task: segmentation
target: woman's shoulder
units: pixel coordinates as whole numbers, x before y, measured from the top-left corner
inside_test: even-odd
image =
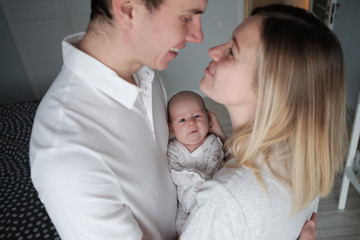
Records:
[[[264,185],[260,184],[252,170],[244,166],[237,168],[223,167],[213,178],[202,185],[197,196],[198,206],[203,209],[203,213],[208,217],[207,213],[213,209],[213,215],[220,213],[228,218],[231,222],[245,220],[241,229],[246,233],[251,235],[253,239],[295,239],[298,235],[305,220],[317,208],[317,202],[315,201],[310,206],[294,216],[290,216],[292,205],[292,196],[288,188],[266,171],[263,175]]]
[[[226,191],[232,196],[240,203],[247,205],[249,204],[249,199],[251,199],[250,202],[257,201],[261,202],[267,199],[287,199],[291,201],[291,195],[289,189],[281,182],[266,172],[262,176],[263,184],[259,181],[252,170],[244,166],[238,167],[224,167],[216,173],[211,181],[208,181],[208,188],[213,188],[213,191]],[[231,164],[231,160],[227,163]]]
[[[245,192],[249,190],[253,191],[254,189],[259,187],[258,183],[255,177],[249,169],[243,167],[235,168],[224,167],[215,174],[211,180],[207,181],[203,184],[199,190],[202,194],[210,196],[214,196],[215,195],[224,197],[225,196],[232,196],[236,201],[240,201],[243,197]]]
[[[251,178],[252,179],[255,178],[251,170],[247,168],[242,166],[238,167],[231,167],[232,162],[233,164],[233,159],[227,162],[227,165],[229,166],[225,166],[214,175],[213,180],[217,181],[221,184],[226,185],[230,185],[247,182],[252,182]]]

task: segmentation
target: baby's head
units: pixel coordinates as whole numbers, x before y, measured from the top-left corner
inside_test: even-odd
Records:
[[[202,97],[194,92],[190,91],[183,91],[178,93],[171,98],[168,103],[168,120],[169,130],[171,134],[191,151],[189,148],[195,149],[202,144],[205,140],[209,130],[210,124],[206,108]]]

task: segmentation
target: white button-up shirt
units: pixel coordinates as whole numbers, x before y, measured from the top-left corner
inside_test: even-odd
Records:
[[[141,239],[176,239],[175,225],[176,207],[176,191],[169,174],[167,157],[168,129],[166,118],[166,110],[167,96],[161,79],[149,68],[143,66],[133,77],[138,86],[133,85],[122,79],[113,71],[95,59],[73,46],[83,38],[82,33],[68,36],[63,42],[64,64],[62,70],[41,102],[35,118],[30,144],[30,155],[32,180],[47,211],[62,239]]]

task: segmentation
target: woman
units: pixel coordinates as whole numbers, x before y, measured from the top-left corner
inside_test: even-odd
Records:
[[[346,150],[345,87],[343,54],[339,42],[333,33],[314,16],[302,9],[281,5],[273,5],[256,9],[251,16],[236,28],[229,43],[209,49],[209,54],[212,59],[201,82],[201,90],[215,101],[225,105],[230,115],[234,133],[226,142],[226,147],[232,158],[214,177],[212,181],[206,182],[197,196],[197,201],[184,228],[182,239],[297,239],[304,223],[317,209],[319,198],[327,195],[332,187],[335,172],[339,170]]]

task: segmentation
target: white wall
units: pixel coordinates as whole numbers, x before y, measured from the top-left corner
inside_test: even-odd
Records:
[[[8,27],[26,76],[26,79],[34,97],[39,99],[45,93],[60,70],[62,65],[61,40],[68,34],[78,31],[85,31],[88,22],[90,10],[90,0],[0,0],[0,4]],[[6,82],[11,80],[11,72],[10,75],[4,76]],[[1,93],[9,90],[7,89],[1,89]],[[3,102],[3,94],[0,100]],[[5,59],[8,57],[0,56]]]
[[[33,98],[33,95],[25,73],[19,57],[14,43],[4,17],[2,9],[0,7],[0,99],[1,103],[7,103],[20,101],[25,100],[29,100]]]
[[[336,35],[337,35],[342,46],[345,59],[346,71],[347,94],[350,107],[355,108],[360,91],[360,25],[360,0],[337,0],[339,7],[337,11],[334,23],[334,27],[333,29]]]
[[[237,16],[237,7],[241,6],[241,11],[242,13],[243,0],[209,0],[207,9],[205,13],[202,17],[202,22],[204,37],[204,41],[200,44],[188,43],[186,48],[179,51],[177,58],[170,63],[167,69],[159,73],[163,80],[168,92],[168,97],[170,97],[179,91],[184,90],[192,90],[204,95],[200,90],[199,85],[200,81],[204,75],[204,71],[211,59],[208,56],[207,52],[210,47],[224,43],[230,39],[232,32],[237,25],[237,23],[242,16]]]
[[[89,17],[90,0],[0,0],[0,5],[6,18],[0,18],[0,26],[8,26],[9,31],[0,28],[1,36],[7,36],[7,46],[13,44],[13,51],[1,55],[0,60],[6,63],[5,69],[12,69],[8,66],[18,66],[16,71],[2,71],[0,82],[0,103],[19,100],[23,94],[23,100],[29,99],[29,95],[10,87],[10,82],[18,72],[24,72],[15,84],[22,89],[30,90],[30,95],[36,98],[42,97],[58,73],[62,65],[61,48],[61,41],[65,36],[74,32],[85,31]],[[170,95],[185,88],[199,91],[199,82],[209,61],[207,51],[209,47],[227,41],[236,25],[236,6],[243,6],[243,0],[209,0],[208,8],[202,19],[204,30],[205,41],[201,44],[188,44],[187,48],[180,52],[176,60],[172,62],[167,70],[160,73],[164,79]],[[19,65],[7,61],[8,55],[17,58]],[[10,97],[4,93],[21,96],[15,99]],[[5,38],[1,37],[0,44],[4,48]],[[237,5],[237,1],[242,3]]]
[[[85,30],[89,16],[90,8],[90,0],[0,0],[0,102],[4,103],[42,97],[58,73],[62,65],[61,48],[61,41],[64,36],[71,33]],[[204,71],[210,60],[207,54],[208,49],[213,46],[227,42],[237,24],[242,21],[242,16],[244,0],[208,0],[208,7],[202,18],[202,22],[204,34],[204,42],[200,44],[189,44],[185,49],[180,51],[178,57],[170,63],[167,70],[160,72],[168,91],[169,97],[181,90],[193,90],[203,95],[198,87]],[[360,66],[359,62],[360,50],[359,40],[360,36],[360,29],[358,25],[360,21],[360,0],[338,0],[340,7],[337,11],[337,16],[335,21],[334,30],[338,36],[344,50],[347,72],[347,89],[350,105],[355,106],[360,89]]]

